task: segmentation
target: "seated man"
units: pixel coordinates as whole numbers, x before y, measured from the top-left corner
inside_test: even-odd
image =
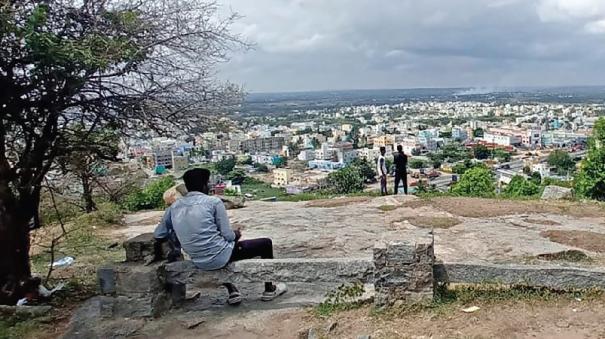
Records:
[[[224,204],[219,198],[207,195],[209,191],[208,185],[210,173],[207,169],[193,169],[186,172],[183,177],[188,193],[182,198],[178,200],[167,209],[161,222],[155,230],[155,239],[169,239],[173,231],[184,251],[189,255],[196,266],[203,270],[215,270],[223,268],[230,262],[259,257],[263,259],[273,259],[272,241],[268,239],[239,240],[241,234],[239,230],[233,231],[230,225]],[[275,285],[271,282],[265,282],[265,289],[260,300],[269,301],[286,292],[286,284]],[[224,284],[229,293],[228,303],[233,305],[241,303],[241,295],[233,284]]]

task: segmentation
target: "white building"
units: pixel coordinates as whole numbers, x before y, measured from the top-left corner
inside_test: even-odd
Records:
[[[316,151],[312,149],[303,149],[299,154],[297,158],[301,161],[308,161],[315,160],[315,155]]]

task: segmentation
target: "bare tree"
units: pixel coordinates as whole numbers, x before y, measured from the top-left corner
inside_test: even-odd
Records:
[[[161,133],[203,125],[242,97],[239,87],[216,80],[215,65],[225,61],[230,50],[247,46],[228,30],[237,16],[220,17],[216,3],[202,0],[14,0],[0,2],[0,127],[0,259],[0,304],[15,303],[23,294],[22,288],[31,276],[29,261],[29,231],[38,225],[38,210],[42,182],[57,158],[79,151],[94,149],[96,131],[108,128],[135,135],[150,131]]]

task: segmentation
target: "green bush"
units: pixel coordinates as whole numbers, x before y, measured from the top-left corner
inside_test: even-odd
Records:
[[[427,167],[426,161],[419,159],[415,158],[417,159],[411,159],[409,162],[409,167],[412,169],[419,169]]]
[[[97,210],[90,213],[86,213],[81,215],[75,219],[77,224],[84,224],[98,226],[107,226],[118,225],[122,223],[123,211],[119,205],[109,202],[102,202],[97,204]]]
[[[236,164],[236,160],[233,158],[226,158],[219,161],[215,164],[215,168],[218,173],[222,175],[226,175],[230,173],[234,168]]]
[[[530,197],[539,195],[541,192],[541,187],[534,182],[526,179],[522,176],[515,176],[504,190],[504,194],[509,197],[517,198],[520,197]]]
[[[124,206],[128,211],[137,211],[141,210],[163,208],[165,205],[163,198],[163,194],[170,188],[175,185],[175,179],[171,176],[166,176],[152,182],[147,185],[144,189],[136,191],[129,195],[126,199]]]
[[[366,182],[371,182],[375,180],[377,174],[374,168],[367,159],[357,158],[352,162],[350,166],[357,168],[362,176]]]
[[[363,190],[364,186],[364,178],[360,172],[358,168],[349,166],[329,174],[327,180],[331,190],[335,193],[340,194],[345,194],[359,192]]]
[[[575,179],[575,185],[576,193],[581,196],[587,198],[605,201],[605,118],[600,118],[595,125],[592,136],[589,141],[589,147],[586,159],[582,162],[579,173]]]
[[[484,167],[476,167],[467,171],[462,176],[459,182],[452,187],[452,193],[462,196],[477,197],[491,197],[495,196],[495,185],[492,172],[488,169]]]

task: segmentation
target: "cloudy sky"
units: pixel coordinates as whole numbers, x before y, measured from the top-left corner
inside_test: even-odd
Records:
[[[253,92],[340,89],[414,88],[419,87],[487,87],[585,85],[605,85],[605,0],[218,0],[226,9],[230,8],[243,16],[232,29],[256,44],[254,50],[233,55],[232,60],[221,69],[221,77],[245,85],[246,89]]]

